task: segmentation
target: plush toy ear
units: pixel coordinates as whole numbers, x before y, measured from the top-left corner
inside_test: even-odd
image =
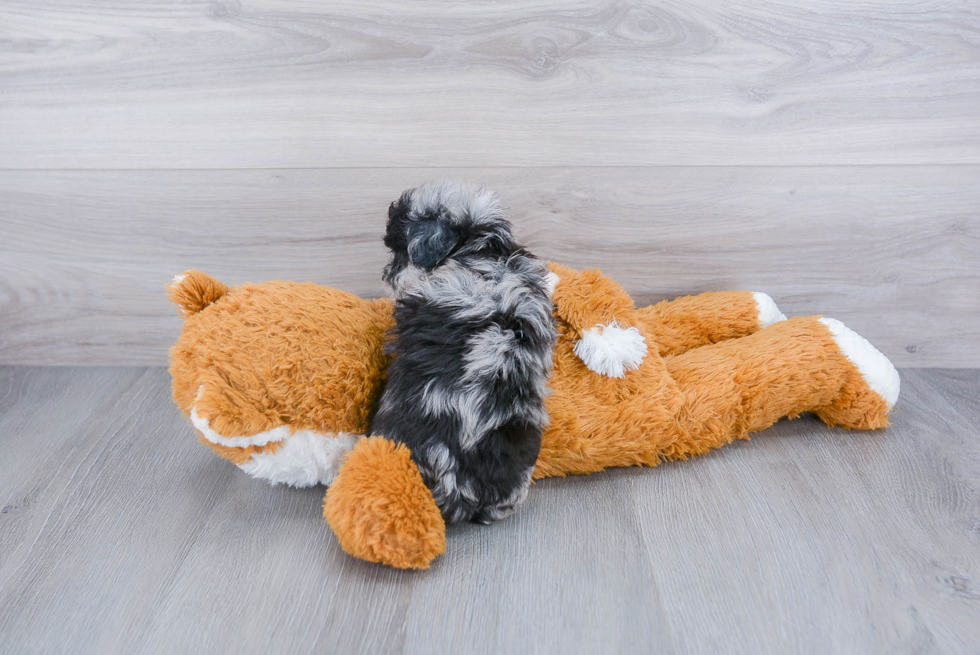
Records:
[[[168,297],[176,304],[183,317],[187,318],[199,312],[228,293],[229,289],[225,284],[199,271],[193,270],[188,270],[174,278],[171,284],[167,286]]]
[[[397,568],[426,569],[434,558],[445,552],[445,523],[430,491],[425,485],[407,447],[381,437],[368,437],[360,440],[348,455],[337,476],[331,483],[324,501],[324,515],[345,552],[361,559],[390,565]]]
[[[458,235],[453,227],[439,220],[426,220],[411,226],[409,230],[408,241],[408,255],[413,265],[426,270],[431,270],[445,259],[452,251],[458,241]]]

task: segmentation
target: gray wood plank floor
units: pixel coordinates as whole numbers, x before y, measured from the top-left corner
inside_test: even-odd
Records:
[[[323,490],[275,488],[249,478],[202,447],[169,399],[169,377],[162,368],[0,368],[0,653],[379,652],[975,653],[980,634],[980,370],[903,370],[903,396],[891,429],[870,434],[829,429],[810,417],[778,424],[749,442],[738,443],[693,461],[539,482],[518,514],[490,528],[466,525],[449,530],[449,551],[427,572],[403,572],[355,561],[342,553],[319,515]]]

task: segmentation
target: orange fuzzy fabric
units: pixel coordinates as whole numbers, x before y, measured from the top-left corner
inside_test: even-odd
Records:
[[[815,317],[790,319],[760,330],[757,304],[750,292],[708,293],[638,309],[619,285],[595,271],[578,271],[552,264],[560,279],[553,296],[559,335],[547,403],[549,418],[534,478],[589,473],[610,467],[645,465],[701,454],[771,425],[780,418],[811,410],[828,424],[867,430],[887,426],[888,407],[839,349],[828,328]],[[368,301],[322,286],[284,282],[245,285],[231,290],[200,272],[191,272],[170,287],[170,294],[187,318],[182,335],[171,351],[174,399],[183,411],[208,418],[211,429],[225,437],[248,436],[283,425],[325,433],[363,434],[379,395],[387,362],[383,349],[384,335],[393,323],[391,301]],[[443,521],[406,448],[379,438],[361,439],[348,456],[325,499],[324,513],[344,549],[357,557],[404,568],[424,568],[446,547]],[[646,339],[649,351],[641,365],[621,378],[604,377],[588,369],[572,350],[584,330],[614,322],[623,327],[636,327]],[[217,454],[238,464],[247,463],[254,453],[277,451],[277,443],[237,448],[206,442]]]
[[[379,393],[386,366],[383,345],[385,332],[393,323],[390,300],[367,301],[341,291],[309,283],[273,282],[262,284],[245,284],[186,319],[183,334],[170,352],[174,402],[188,415],[192,407],[202,416],[208,417],[211,430],[230,437],[251,435],[287,424],[291,431],[309,429],[321,432],[362,434],[367,430],[368,418]],[[171,294],[176,296],[188,281],[204,274],[190,272],[182,283],[171,286]]]
[[[752,293],[744,291],[727,291],[723,292],[711,292],[664,301],[638,310],[637,315],[645,333],[654,336],[661,356],[680,354],[694,348],[748,335],[759,329],[758,315],[760,310]]]
[[[601,324],[605,325],[615,321],[622,327],[633,327],[635,322],[634,302],[618,283],[605,276],[597,269],[578,271],[558,264],[550,263],[548,268],[559,277],[559,282],[554,291],[553,300],[555,306],[561,308],[555,315],[581,337],[581,332]]]
[[[188,271],[178,277],[172,285],[168,287],[168,296],[178,307],[183,317],[186,318],[199,312],[212,303],[218,300],[228,292],[228,286],[199,271]]]
[[[199,441],[212,449],[215,454],[239,466],[246,463],[255,453],[275,453],[280,446],[280,442],[272,442],[259,446],[254,445],[250,446],[242,447],[227,446],[213,443],[209,441],[204,437],[200,436]]]
[[[445,552],[445,524],[431,493],[424,483],[407,447],[379,437],[361,439],[348,456],[341,472],[330,485],[324,501],[324,515],[337,536],[341,546],[347,553],[365,560],[387,564],[397,568],[425,569],[435,557]]]

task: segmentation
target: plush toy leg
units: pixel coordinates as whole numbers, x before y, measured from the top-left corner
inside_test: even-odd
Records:
[[[862,338],[834,320],[809,317],[780,322],[749,336],[693,350],[667,360],[668,370],[684,392],[685,402],[676,419],[676,441],[664,450],[667,458],[684,458],[704,452],[767,427],[785,416],[795,416],[804,411],[813,411],[829,424],[856,429],[873,429],[888,426],[888,414],[898,395],[898,374],[888,360]]]
[[[900,378],[897,371],[887,358],[862,337],[852,331],[835,319],[821,318],[820,322],[829,330],[841,351],[852,365],[848,369],[848,377],[842,390],[831,404],[815,410],[817,415],[825,422],[832,426],[839,425],[843,427],[859,429],[873,429],[888,426],[887,415],[896,403],[900,392]]]
[[[604,380],[592,386],[588,394],[584,388],[559,389],[549,401],[552,423],[542,439],[542,448],[534,478],[589,473],[612,467],[641,465],[653,466],[667,459],[682,459],[702,454],[769,426],[781,418],[812,410],[829,424],[860,429],[884,428],[898,392],[898,376],[891,364],[867,342],[835,321],[815,317],[784,320],[746,337],[725,341],[662,360],[663,377],[643,374],[657,363],[649,357],[640,370],[622,380]],[[616,385],[619,394],[606,395],[608,385]],[[641,390],[629,391],[642,378]],[[558,357],[556,365],[564,367],[566,358]],[[586,400],[596,394],[596,403]]]
[[[426,569],[433,559],[445,551],[445,522],[440,512],[405,446],[380,437],[368,437],[360,440],[348,456],[327,492],[324,503],[324,515],[337,537],[342,548],[351,555],[369,561],[387,564],[397,568]]]
[[[681,354],[695,348],[730,339],[746,336],[786,318],[779,310],[773,300],[765,293],[740,291],[704,293],[663,302],[636,310],[645,333],[652,336],[662,356]]]

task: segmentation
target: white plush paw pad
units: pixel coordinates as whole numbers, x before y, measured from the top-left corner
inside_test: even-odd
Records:
[[[266,480],[273,484],[283,484],[300,488],[330,483],[337,474],[346,454],[355,446],[359,436],[343,433],[335,435],[303,430],[293,434],[282,442],[274,452],[252,454],[249,460],[238,466],[252,477]]]
[[[647,352],[647,346],[644,338],[637,328],[621,328],[615,321],[608,325],[600,325],[584,331],[582,338],[574,345],[574,352],[590,370],[599,374],[615,378],[623,378],[627,370],[636,370],[640,365]]]
[[[760,324],[760,328],[765,328],[775,323],[787,320],[787,317],[779,310],[777,305],[769,295],[761,292],[753,292],[753,296],[756,302],[758,309],[758,319]]]
[[[884,400],[889,409],[893,408],[900,394],[900,377],[892,363],[868,341],[838,320],[831,318],[820,318],[820,322],[827,326],[839,348],[846,358],[856,366],[870,388]]]
[[[559,276],[553,272],[549,272],[544,278],[547,287],[549,298],[554,297],[554,292],[560,280]]]

